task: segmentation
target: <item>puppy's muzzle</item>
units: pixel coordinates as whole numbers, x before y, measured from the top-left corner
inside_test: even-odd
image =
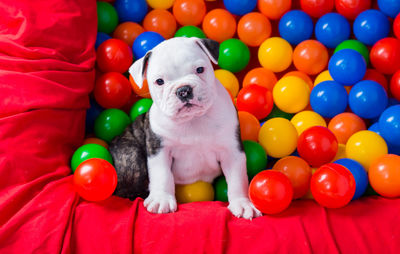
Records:
[[[193,88],[190,86],[188,84],[177,89],[176,92],[177,97],[183,102],[189,102],[189,100],[193,99]]]

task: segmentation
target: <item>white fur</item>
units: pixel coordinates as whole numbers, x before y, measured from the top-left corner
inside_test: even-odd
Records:
[[[150,212],[161,213],[176,211],[175,184],[189,184],[200,180],[210,182],[221,173],[221,167],[227,181],[229,205],[228,207],[235,216],[249,219],[262,215],[248,199],[248,180],[246,172],[246,158],[244,152],[240,151],[236,133],[238,125],[237,113],[226,90],[216,78],[209,59],[211,55],[201,49],[194,38],[175,38],[163,42],[153,49],[148,65],[146,76],[154,103],[150,110],[150,124],[154,132],[162,138],[162,147],[161,152],[154,156],[148,158],[148,166],[150,183],[149,187],[150,193],[144,204]],[[179,100],[176,95],[176,90],[185,85],[190,85],[193,89],[194,98],[190,102],[195,106],[188,108],[184,107],[184,103]],[[130,69],[131,74],[138,85],[143,82],[141,65],[143,59],[139,59]],[[160,87],[155,81],[160,78],[166,83]],[[205,71],[200,74],[196,73],[197,67],[204,67]]]

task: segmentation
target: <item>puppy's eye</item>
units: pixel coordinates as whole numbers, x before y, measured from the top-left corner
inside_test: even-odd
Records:
[[[156,82],[159,86],[160,84],[160,86],[164,84],[164,80],[162,79],[157,79]]]
[[[197,74],[198,72],[199,74],[204,72],[204,67],[198,67],[196,70]]]

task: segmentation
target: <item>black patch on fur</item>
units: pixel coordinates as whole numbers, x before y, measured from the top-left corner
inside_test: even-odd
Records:
[[[218,62],[219,52],[219,43],[216,41],[209,39],[200,39],[200,42],[201,43],[205,46],[212,57]],[[200,46],[199,44],[200,48],[204,49]],[[199,43],[199,42],[195,42],[198,43]]]
[[[236,138],[238,142],[238,147],[239,151],[244,152],[244,148],[241,138],[241,133],[239,124],[237,125],[236,134]]]
[[[151,56],[152,52],[150,51],[148,52],[147,52],[145,56],[144,55],[142,70],[142,76],[144,77],[146,72],[150,56]]]

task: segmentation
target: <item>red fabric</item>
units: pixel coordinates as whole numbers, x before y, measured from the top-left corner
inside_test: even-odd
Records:
[[[363,198],[342,209],[331,210],[322,208],[311,201],[295,201],[286,212],[276,216],[266,216],[250,221],[234,218],[222,202],[209,202],[180,205],[177,213],[162,215],[151,214],[144,210],[141,198],[133,202],[116,197],[97,203],[86,202],[79,199],[72,187],[69,165],[70,155],[83,142],[85,109],[89,106],[88,95],[94,84],[94,44],[96,32],[96,6],[94,0],[1,0],[0,5],[0,253],[198,253],[400,253],[400,200],[391,200],[375,197]]]

